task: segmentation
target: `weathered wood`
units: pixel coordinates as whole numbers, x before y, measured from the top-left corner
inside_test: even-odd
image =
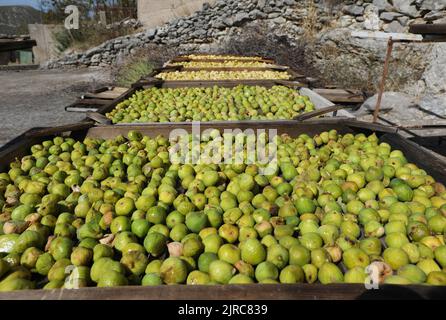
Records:
[[[74,112],[78,113],[87,112],[97,112],[98,110],[98,108],[96,108],[89,106],[81,107],[83,106],[67,106],[66,108],[65,106],[65,111],[68,112]]]
[[[348,108],[348,106],[334,105],[332,106],[331,106],[305,113],[301,114],[294,118],[294,120],[298,121],[302,121],[314,118],[333,112],[335,112]]]
[[[266,284],[262,285],[255,284],[251,285],[239,285],[189,286],[184,285],[141,287],[132,286],[112,288],[84,288],[73,290],[66,289],[44,290],[31,290],[1,293],[0,299],[21,300],[349,300],[372,299],[443,299],[446,293],[445,287],[433,287],[417,285],[402,286],[398,285],[386,285],[380,286],[379,290],[367,290],[363,284],[333,284],[329,285],[315,284],[306,284],[282,285]]]
[[[132,96],[137,90],[141,89],[141,87],[132,87],[120,95],[119,97],[100,108],[99,107],[98,113],[105,115],[107,113],[111,111],[120,103]]]
[[[359,90],[334,89],[320,88],[313,88],[312,90],[320,95],[334,103],[363,103],[365,99],[364,98],[364,94]]]
[[[32,47],[36,46],[36,41],[34,40],[20,40],[16,41],[12,40],[0,40],[0,52],[4,52],[20,50],[27,49],[32,49]]]
[[[446,157],[446,136],[429,136],[425,137],[417,137],[409,138],[409,140],[414,142],[434,152],[443,156],[444,157]]]
[[[409,32],[414,34],[429,35],[446,35],[446,24],[411,24],[409,28]]]
[[[199,80],[191,81],[184,80],[172,81],[164,81],[160,79],[153,78],[149,78],[145,80],[141,80],[131,86],[135,88],[142,87],[150,87],[154,86],[166,88],[198,87],[211,87],[216,86],[229,88],[241,85],[254,86],[261,86],[269,88],[276,85],[283,85],[297,87],[307,87],[307,84],[302,82],[285,80],[274,79],[266,80],[207,80],[203,81]]]
[[[256,58],[250,59],[223,59],[225,58],[219,59],[205,59],[207,58],[192,59],[184,56],[181,56],[174,58],[167,63],[184,62],[189,62],[193,61],[198,62],[224,62],[228,60],[234,61],[253,62],[262,62],[271,64],[275,64],[275,60],[269,58],[259,57],[261,59],[254,59]]]
[[[353,36],[351,37],[361,38],[372,39],[383,40],[387,40],[391,38],[395,41],[412,41],[416,42],[417,41],[421,42],[424,38],[420,35],[418,35],[403,33],[390,33],[374,31],[352,31],[351,35]]]
[[[112,124],[112,121],[103,115],[99,113],[95,112],[87,112],[86,117],[92,120],[93,120],[98,123],[107,125]]]
[[[310,99],[315,105],[317,109],[320,109],[328,107],[334,106],[334,103],[333,103],[320,95],[312,90],[307,88],[301,88],[300,90],[301,94],[309,97]],[[342,117],[353,118],[355,117],[352,114],[345,110],[340,110],[334,114]]]
[[[290,68],[284,69],[277,69],[273,67],[263,67],[259,68],[245,67],[236,67],[214,68],[199,68],[187,69],[181,66],[168,66],[170,67],[158,68],[154,69],[150,74],[141,78],[144,79],[158,78],[157,76],[161,73],[165,73],[189,71],[206,71],[210,72],[215,71],[268,71],[278,71],[283,72],[288,74],[290,78],[289,81],[301,79],[305,78],[305,76],[296,72]],[[282,79],[264,79],[254,80],[256,79],[248,80],[242,80],[234,79],[228,81],[256,81],[269,80],[273,81]],[[179,80],[177,81],[209,81],[213,81],[211,80]],[[172,82],[177,80],[164,80],[166,82]],[[214,80],[217,81],[222,81],[220,80]]]
[[[83,98],[87,98],[100,99],[111,100],[115,99],[124,93],[128,90],[128,88],[116,87],[114,88],[110,88],[106,90],[100,92],[96,92],[86,93],[86,94],[81,97]]]
[[[446,35],[424,35],[423,38],[423,42],[426,43],[433,43],[442,42],[446,42]]]
[[[76,104],[93,105],[106,105],[110,103],[110,100],[104,99],[100,99],[90,98],[86,97],[88,98],[78,99],[76,102]]]
[[[168,65],[164,68],[175,68],[176,71],[238,71],[242,70],[249,71],[263,71],[267,70],[278,71],[286,71],[290,69],[290,67],[277,65],[273,65],[266,67],[250,67],[252,66],[240,67],[225,66],[219,67],[215,66],[207,67],[188,67],[181,65]]]
[[[87,129],[93,126],[94,122],[89,121],[85,121],[83,122],[82,122],[60,126],[45,128],[32,129],[25,134],[26,136],[35,137],[39,137],[57,134],[73,131]]]
[[[10,65],[0,65],[0,71],[16,71],[31,70],[35,70],[39,69],[40,65],[36,64],[12,64]]]

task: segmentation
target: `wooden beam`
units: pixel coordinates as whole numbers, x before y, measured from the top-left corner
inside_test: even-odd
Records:
[[[374,31],[352,31],[351,35],[353,36],[351,37],[361,38],[372,39],[383,40],[387,40],[392,37],[393,41],[423,41],[423,37],[421,35],[417,35],[404,33],[390,33]]]
[[[0,52],[14,51],[19,50],[28,49],[32,49],[32,47],[36,46],[36,41],[34,40],[25,40],[15,41],[5,40],[7,41],[0,40]]]
[[[364,97],[362,92],[358,90],[333,89],[321,88],[316,88],[312,90],[334,103],[364,103]]]
[[[409,30],[411,33],[425,35],[446,35],[446,24],[414,24],[410,26]]]
[[[309,97],[310,99],[314,104],[316,108],[317,109],[321,109],[334,106],[335,104],[320,95],[314,91],[310,89],[306,88],[302,88],[299,90],[301,94]],[[337,112],[337,116],[351,118],[355,118],[352,114],[345,110],[340,110]]]

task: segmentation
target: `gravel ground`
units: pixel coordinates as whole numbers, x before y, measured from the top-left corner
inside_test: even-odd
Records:
[[[69,113],[64,110],[65,106],[71,104],[82,94],[97,87],[110,84],[110,74],[102,69],[82,69],[78,70],[38,70],[11,72],[0,70],[0,113],[2,117],[0,125],[0,146],[31,128],[45,126],[56,126],[76,122],[83,119],[85,115],[81,113]]]

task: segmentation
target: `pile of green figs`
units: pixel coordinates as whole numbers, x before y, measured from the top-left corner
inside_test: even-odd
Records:
[[[110,140],[86,138],[82,142],[69,138],[57,137],[32,146],[29,154],[11,163],[9,170],[0,174],[0,291],[61,288],[108,287],[131,285],[153,286],[167,284],[209,285],[224,284],[369,283],[367,268],[372,265],[379,271],[379,283],[446,285],[446,188],[423,170],[407,160],[401,151],[392,149],[387,143],[380,143],[376,135],[352,134],[341,135],[333,130],[311,137],[305,134],[293,138],[286,134],[268,138],[267,134],[259,134],[259,149],[271,143],[277,143],[277,168],[265,175],[261,165],[240,163],[236,164],[178,164],[170,162],[169,151],[174,144],[162,136],[151,138],[134,131]],[[220,132],[214,130],[210,135],[202,136],[198,145],[203,148],[216,139]],[[226,135],[228,139],[246,138],[243,133]]]
[[[308,97],[300,95],[296,90],[283,86],[275,86],[271,88],[256,86],[247,86],[242,85],[232,88],[215,87],[205,88],[196,88],[192,87],[169,89],[171,88],[152,88],[136,92],[133,96],[117,105],[107,116],[114,123],[174,122],[197,121],[256,120],[292,119],[302,113],[312,111],[316,108]]]

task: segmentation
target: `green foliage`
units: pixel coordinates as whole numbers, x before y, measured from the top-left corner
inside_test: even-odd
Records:
[[[61,29],[53,33],[53,37],[56,42],[56,48],[58,52],[62,52],[69,48],[73,42],[73,37],[71,36],[69,31],[65,29]]]
[[[121,67],[116,76],[116,79],[119,86],[130,87],[132,83],[136,82],[143,76],[149,74],[153,69],[153,64],[146,59],[140,58],[129,62],[125,67],[122,68]]]
[[[81,50],[86,50],[114,38],[130,34],[135,30],[128,28],[121,27],[117,28],[106,28],[91,21],[82,21],[79,30],[68,30],[64,28],[61,30],[53,33],[54,40],[56,41],[56,47],[60,53],[70,48]]]

